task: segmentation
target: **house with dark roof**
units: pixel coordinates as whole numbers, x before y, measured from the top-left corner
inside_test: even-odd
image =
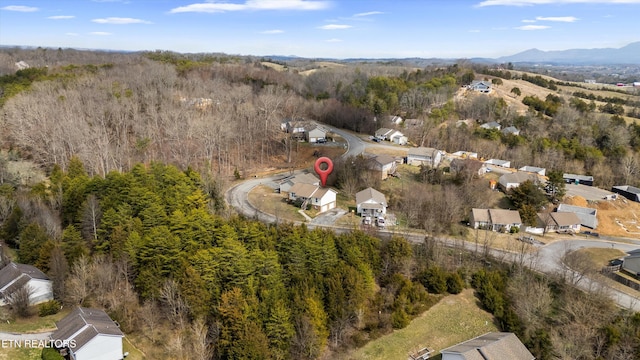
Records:
[[[450,164],[450,172],[467,178],[471,178],[484,175],[486,172],[486,167],[484,163],[476,159],[470,158],[454,158]]]
[[[565,182],[565,183],[569,184],[573,184],[577,185],[580,184],[584,185],[593,186],[593,182],[594,180],[593,176],[584,175],[570,174],[566,173],[562,175]]]
[[[387,200],[384,194],[370,187],[357,193],[356,194],[356,210],[358,214],[364,217],[368,216],[372,218],[378,218],[386,216]]]
[[[568,212],[575,213],[580,220],[581,225],[593,229],[597,228],[598,223],[597,216],[597,209],[576,206],[572,205],[564,204],[559,204],[556,211],[561,213],[564,212]]]
[[[7,305],[9,299],[13,293],[23,287],[27,287],[29,291],[29,304],[34,305],[42,303],[53,299],[52,282],[45,274],[34,266],[11,262],[0,270],[0,306]]]
[[[635,187],[627,185],[622,185],[624,186],[613,186],[612,188],[612,192],[619,194],[630,200],[637,202],[640,202],[640,188]]]
[[[68,315],[56,323],[57,329],[51,335],[51,340],[56,344],[65,344],[65,346],[58,349],[62,355],[67,359],[80,360],[122,360],[124,357],[122,340],[124,336],[119,327],[103,310],[81,307],[77,307]]]
[[[442,355],[442,360],[534,360],[535,358],[514,333],[498,332],[491,332],[464,342],[458,344],[440,351]]]

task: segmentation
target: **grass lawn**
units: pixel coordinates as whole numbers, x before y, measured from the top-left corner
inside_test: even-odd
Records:
[[[127,357],[125,358],[128,360],[142,360],[146,358],[144,354],[138,349],[129,341],[128,337],[123,338],[123,349],[125,353],[129,353]]]
[[[32,360],[41,358],[42,350],[41,348],[26,348],[0,348],[0,360]]]
[[[620,250],[611,248],[587,248],[576,250],[576,252],[587,254],[588,258],[597,270],[609,264],[609,260],[616,259],[623,257],[626,254]],[[595,274],[595,276],[598,280],[613,288],[635,297],[640,298],[640,292],[618,282],[599,273]],[[622,272],[618,272],[619,275],[633,281],[637,281],[638,280]]]
[[[71,310],[71,308],[65,308],[56,314],[44,317],[39,317],[37,314],[37,306],[30,311],[35,314],[27,318],[19,318],[11,320],[8,322],[0,322],[0,331],[3,332],[26,333],[35,333],[39,332],[52,331],[56,329],[55,323],[67,315]]]
[[[408,353],[427,347],[440,351],[445,348],[492,331],[498,331],[493,322],[493,316],[479,307],[472,289],[466,289],[461,294],[448,296],[410,323],[406,328],[398,330],[373,341],[349,354],[343,356],[341,360],[406,360]]]
[[[265,213],[272,214],[278,217],[279,219],[289,221],[305,221],[305,219],[302,215],[298,213],[299,208],[285,202],[284,194],[275,193],[273,189],[265,185],[261,185],[253,189],[248,195],[248,199],[251,204]]]

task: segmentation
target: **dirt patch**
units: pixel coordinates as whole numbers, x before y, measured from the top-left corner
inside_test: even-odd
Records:
[[[587,201],[583,198],[575,195],[574,197],[566,198],[564,202],[570,205],[592,208],[597,209],[598,227],[596,231],[602,235],[633,238],[640,239],[640,203],[633,202],[621,197],[616,200]]]

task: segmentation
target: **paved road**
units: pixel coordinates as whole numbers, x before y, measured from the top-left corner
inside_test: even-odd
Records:
[[[566,273],[567,269],[561,261],[561,256],[569,251],[581,248],[608,248],[612,246],[623,251],[629,251],[640,247],[640,241],[628,240],[624,243],[619,243],[614,241],[588,240],[574,238],[555,242],[548,245],[541,247],[536,255],[524,255],[492,248],[488,253],[497,258],[506,261],[516,262],[540,272],[552,275]],[[261,184],[279,180],[290,175],[286,173],[265,178],[247,180],[229,189],[226,194],[228,204],[244,215],[268,223],[273,223],[278,220],[275,216],[262,212],[249,203],[248,194],[253,188]],[[398,150],[398,146],[375,144],[369,144],[358,137],[346,131],[334,128],[333,131],[343,137],[347,142],[347,152],[341,156],[345,157],[358,155],[364,152],[367,147],[383,147],[388,146]],[[306,225],[310,228],[320,227],[333,229],[337,234],[352,231],[351,227],[342,227],[333,225],[336,219],[340,216],[338,212],[331,212]],[[632,309],[640,312],[640,300],[613,288],[607,288],[607,293],[619,306]],[[395,234],[402,235],[409,241],[416,243],[421,243],[425,241],[425,235],[417,233],[398,233],[382,230],[377,235],[387,238]],[[437,239],[444,245],[451,247],[464,248],[471,251],[477,250],[476,245],[459,240],[446,238]],[[574,279],[580,278],[576,285],[588,291],[592,290],[602,285],[573,272]],[[503,172],[499,167],[495,167],[496,172]]]

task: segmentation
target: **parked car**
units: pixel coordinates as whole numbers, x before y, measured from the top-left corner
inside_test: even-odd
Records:
[[[322,144],[327,143],[327,139],[325,138],[318,138],[316,142],[320,144]]]
[[[378,218],[376,222],[377,222],[378,227],[385,227],[385,219],[383,218]]]

